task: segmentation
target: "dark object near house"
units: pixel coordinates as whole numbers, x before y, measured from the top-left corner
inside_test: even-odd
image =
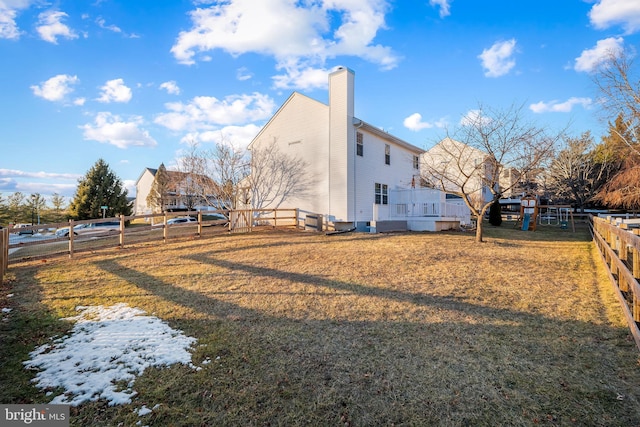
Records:
[[[491,204],[489,211],[489,223],[492,225],[496,226],[500,226],[502,222],[501,207],[501,206],[498,199]]]

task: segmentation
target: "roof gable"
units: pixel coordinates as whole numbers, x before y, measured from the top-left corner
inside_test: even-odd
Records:
[[[293,92],[262,128],[252,140],[248,147],[249,151],[256,140],[259,140],[264,133],[274,121],[276,121],[283,111],[288,108],[295,108],[296,104],[307,103],[312,108],[318,108],[329,109],[328,105],[298,92]]]

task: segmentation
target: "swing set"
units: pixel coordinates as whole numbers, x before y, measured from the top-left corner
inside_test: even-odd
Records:
[[[547,225],[555,224],[560,226],[561,229],[568,229],[569,222],[571,223],[572,231],[575,232],[575,224],[572,209],[570,205],[539,205],[536,197],[532,196],[524,196],[520,202],[520,213],[515,225],[516,229],[519,225],[523,231],[536,231],[536,223],[546,221]],[[540,211],[545,208],[545,214],[541,216]]]

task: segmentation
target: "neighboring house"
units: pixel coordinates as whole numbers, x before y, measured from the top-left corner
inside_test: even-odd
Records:
[[[296,92],[291,95],[252,141],[249,150],[275,143],[280,152],[303,159],[308,166],[308,187],[303,194],[292,194],[279,206],[283,208],[295,208],[324,215],[338,229],[356,228],[360,230],[367,230],[374,218],[374,207],[386,207],[390,204],[389,197],[391,190],[411,188],[412,183],[420,182],[420,155],[425,151],[355,117],[354,116],[354,71],[341,67],[329,75],[329,101],[328,105]]]
[[[442,140],[424,153],[421,159],[424,170],[424,177],[439,188],[443,188],[447,191],[458,192],[464,186],[465,193],[470,194],[473,201],[485,203],[491,201],[493,197],[490,187],[485,184],[492,181],[492,174],[494,173],[495,165],[491,158],[483,151],[448,137]]]
[[[141,215],[155,213],[162,211],[201,210],[216,210],[211,205],[211,201],[215,197],[211,196],[204,197],[203,194],[209,194],[211,190],[207,191],[201,183],[207,183],[208,188],[214,188],[215,185],[211,179],[205,176],[167,170],[168,180],[165,206],[154,209],[148,205],[147,200],[148,196],[152,189],[158,169],[146,168],[136,182],[136,196],[134,206],[134,215]]]

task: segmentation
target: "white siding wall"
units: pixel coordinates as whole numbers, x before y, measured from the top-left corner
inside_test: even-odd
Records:
[[[139,179],[136,184],[136,195],[134,213],[135,215],[139,215],[151,213],[151,208],[148,207],[146,200],[149,193],[152,187],[154,177],[148,169],[145,170]]]
[[[375,201],[375,183],[387,184],[389,190],[403,188],[410,188],[413,175],[416,179],[416,185],[419,185],[419,169],[413,169],[413,156],[418,154],[360,129],[354,130],[363,134],[364,145],[362,157],[356,156],[355,166],[356,186],[357,190],[355,198],[356,214],[355,221],[370,221],[373,217],[373,205]],[[385,144],[390,144],[390,165],[385,165]]]
[[[329,161],[328,156],[328,106],[298,93],[294,93],[253,143],[252,147],[257,147],[263,144],[270,144],[275,140],[278,145],[280,152],[303,159],[308,164],[307,183],[308,196],[304,197],[293,197],[286,199],[280,207],[285,208],[299,208],[318,213],[325,213],[329,212],[328,199],[328,179],[327,170]]]

